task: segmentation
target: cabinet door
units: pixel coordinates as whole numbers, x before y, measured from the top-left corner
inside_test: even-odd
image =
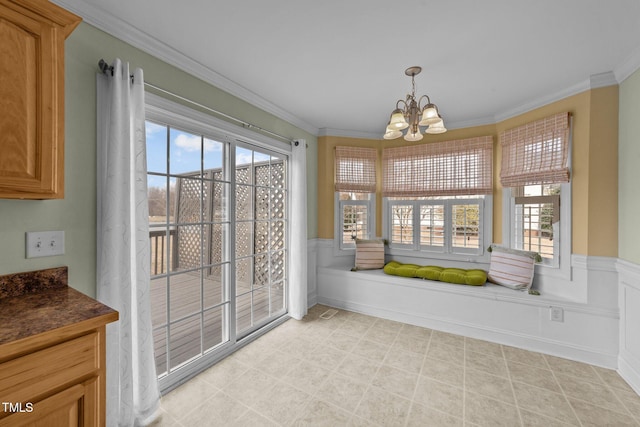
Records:
[[[79,19],[49,2],[38,2],[24,1],[19,4],[9,0],[0,0],[0,77],[0,166],[0,198],[63,198],[64,173],[64,41],[69,29],[59,22],[66,14],[76,19],[74,26],[78,23]]]
[[[22,405],[23,412],[17,412],[7,417],[0,420],[0,427],[6,427],[10,426],[17,427],[68,427],[84,425],[83,414],[84,397],[85,387],[82,385],[75,385],[46,399],[28,406],[26,402]]]

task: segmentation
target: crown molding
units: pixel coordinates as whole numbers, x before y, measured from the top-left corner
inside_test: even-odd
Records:
[[[81,1],[51,0],[56,4],[82,17],[85,22],[173,66],[222,90],[313,135],[317,135],[318,129],[295,115],[281,108],[242,86],[219,74],[207,67],[112,15],[86,2]]]
[[[500,113],[496,114],[494,118],[496,123],[515,117],[557,101],[572,96],[590,89],[590,78],[567,88],[561,90],[555,93],[549,94],[527,102],[518,106]]]
[[[487,116],[487,117],[475,119],[453,122],[447,122],[446,126],[448,130],[460,129],[464,128],[480,126],[491,125],[495,125],[496,123],[495,117],[491,116]]]
[[[371,139],[378,140],[382,139],[382,132],[378,134],[378,133],[358,131],[338,129],[328,128],[320,128],[318,131],[318,136],[325,136],[344,137],[348,138]]]
[[[591,75],[589,81],[589,89],[593,89],[615,85],[619,84],[619,82],[616,78],[615,73],[612,71]]]
[[[638,47],[621,63],[616,66],[613,71],[615,75],[617,82],[621,83],[625,80],[632,74],[640,68],[640,47]]]
[[[618,84],[619,83],[613,71],[591,75],[588,79],[582,81],[569,87],[533,100],[511,109],[504,111],[506,112],[496,114],[494,124],[505,120],[528,112],[533,110],[583,92],[589,90]]]

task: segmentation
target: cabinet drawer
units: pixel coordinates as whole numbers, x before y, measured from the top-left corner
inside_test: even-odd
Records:
[[[33,402],[50,393],[51,391],[73,383],[79,379],[97,375],[97,371],[100,367],[99,348],[100,348],[99,333],[89,334],[0,364],[0,395],[5,402]],[[0,410],[0,418],[7,415]]]

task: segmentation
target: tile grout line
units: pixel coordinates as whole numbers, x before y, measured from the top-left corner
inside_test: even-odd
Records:
[[[372,383],[366,384],[365,390],[355,406],[352,412],[351,420],[354,417],[362,418],[357,415],[357,410],[362,402],[365,396],[372,387]],[[350,353],[353,354],[353,349],[355,349],[359,343],[365,339],[364,337],[368,331],[372,328],[376,321],[374,321],[372,325],[371,324],[367,330],[360,334],[358,341],[351,350]],[[375,373],[373,374],[372,379],[376,376],[382,364],[380,363]],[[385,356],[386,358],[386,353]],[[358,356],[360,355],[355,355]],[[366,420],[369,421],[371,420]]]
[[[433,334],[433,330],[430,329],[429,337],[426,348],[422,357],[422,362],[420,366],[420,369],[418,373],[418,380],[416,381],[410,402],[408,414],[407,418],[405,421],[404,425],[407,426],[409,422],[409,416],[413,409],[414,404],[416,404],[416,397],[418,386],[422,376],[422,372],[425,364],[428,352],[430,347]]]
[[[467,424],[466,404],[467,392],[466,380],[467,374],[467,342],[466,337],[463,341],[463,364],[462,366],[463,370],[462,389],[463,387],[462,400],[462,409],[463,425]]]
[[[504,363],[505,363],[510,386],[513,396],[515,404],[516,409],[520,420],[521,426],[524,426],[524,421],[523,419],[519,402],[515,392],[515,388],[513,382],[513,378],[511,377],[511,373],[509,367],[503,345],[500,345],[500,347],[503,358]]]
[[[579,424],[579,426],[583,427],[583,424],[578,415],[575,409],[571,404],[561,384],[556,375],[556,373],[549,363],[546,356],[543,353],[543,358],[548,366],[550,371],[552,375],[559,387],[563,397],[571,409]]]
[[[622,406],[627,412],[627,415],[631,417],[638,424],[640,424],[640,420],[636,418],[632,412],[630,411],[628,407],[615,391],[613,386],[609,385],[595,368],[592,366],[591,368],[595,373],[602,383],[610,393],[612,393],[615,398]]]

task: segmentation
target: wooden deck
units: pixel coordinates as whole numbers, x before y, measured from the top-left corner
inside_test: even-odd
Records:
[[[227,313],[230,304],[220,306],[226,293],[220,281],[209,277],[202,281],[202,287],[199,273],[195,272],[171,276],[169,287],[166,277],[151,279],[151,307],[156,365],[158,376],[167,372],[167,334],[171,336],[169,368],[173,369],[185,362],[200,355],[219,344],[227,341]],[[270,317],[269,297],[271,296],[271,313],[279,311],[283,306],[283,289],[264,287],[251,290],[248,284],[238,284],[236,301],[236,328],[238,335]],[[170,293],[170,311],[167,313],[167,288]],[[170,324],[166,324],[169,314]]]

